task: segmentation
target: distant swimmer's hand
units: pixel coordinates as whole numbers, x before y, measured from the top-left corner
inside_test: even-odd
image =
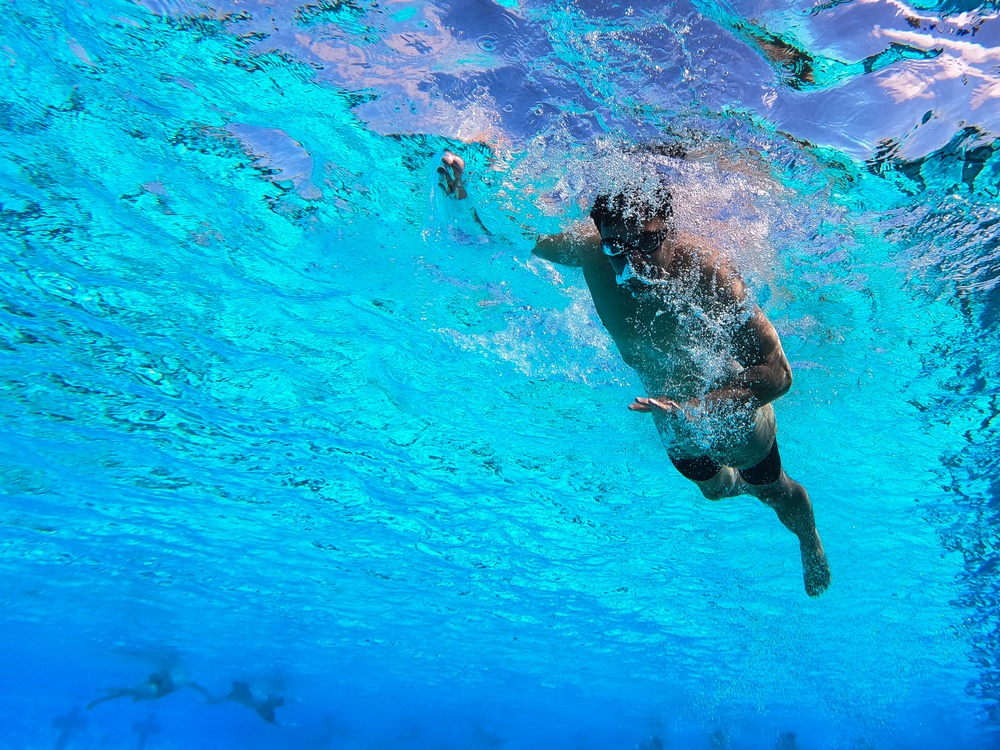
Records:
[[[653,413],[655,412],[667,414],[672,413],[682,413],[682,407],[676,402],[672,400],[663,398],[658,399],[637,397],[634,401],[628,408],[633,411],[644,413]]]
[[[465,166],[464,159],[449,151],[445,151],[441,161],[442,165],[436,168],[440,178],[439,183],[446,194],[460,200],[465,199],[467,195],[463,180]]]

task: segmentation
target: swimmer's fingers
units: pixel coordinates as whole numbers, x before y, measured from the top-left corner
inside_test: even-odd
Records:
[[[674,401],[669,399],[657,399],[637,397],[633,403],[629,405],[628,409],[643,413],[650,413],[657,412],[666,414],[681,410],[681,406]]]
[[[460,199],[464,198],[466,194],[460,177],[453,177],[445,166],[437,167],[437,172],[439,176],[439,185],[446,194]]]
[[[643,413],[649,413],[653,410],[645,403],[648,399],[636,398],[635,401],[628,406],[629,410],[635,411]]]
[[[452,152],[446,150],[442,158],[442,163],[453,168],[456,179],[460,178],[465,168],[465,164],[463,159]]]

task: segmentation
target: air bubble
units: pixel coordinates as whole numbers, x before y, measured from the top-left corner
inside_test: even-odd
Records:
[[[70,301],[75,301],[80,291],[79,286],[73,281],[53,272],[39,272],[32,274],[31,278],[38,287],[51,294]]]
[[[482,50],[486,52],[492,52],[496,50],[498,39],[496,36],[488,34],[480,37],[476,40],[476,45]]]

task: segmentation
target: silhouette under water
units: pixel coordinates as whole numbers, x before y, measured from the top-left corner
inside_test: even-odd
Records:
[[[88,703],[86,707],[88,711],[103,703],[123,698],[131,698],[134,702],[160,699],[180,689],[188,688],[196,691],[207,697],[208,693],[206,689],[197,683],[185,680],[176,681],[169,670],[161,670],[152,674],[143,682],[130,687],[122,687],[106,688],[107,694]]]
[[[54,747],[55,750],[64,750],[68,745],[71,736],[79,730],[85,729],[88,723],[87,719],[80,717],[78,712],[78,708],[74,707],[68,715],[57,717],[52,720],[52,727],[59,731]]]
[[[275,709],[284,705],[284,697],[271,694],[261,696],[256,694],[248,683],[239,681],[234,681],[230,692],[223,697],[209,698],[206,702],[212,704],[232,701],[251,709],[265,721],[273,724],[276,720]]]
[[[160,733],[162,728],[156,721],[155,713],[150,713],[144,721],[133,724],[133,732],[136,736],[136,750],[144,750],[150,738],[154,735]]]

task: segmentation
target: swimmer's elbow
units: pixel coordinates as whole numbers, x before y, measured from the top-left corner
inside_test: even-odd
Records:
[[[777,376],[775,379],[775,389],[776,393],[775,398],[779,398],[783,396],[790,390],[792,383],[792,372],[787,360],[783,359],[778,368]]]
[[[582,263],[579,252],[571,240],[564,235],[557,235],[553,236],[539,236],[533,254],[547,261],[563,265],[579,267]]]

